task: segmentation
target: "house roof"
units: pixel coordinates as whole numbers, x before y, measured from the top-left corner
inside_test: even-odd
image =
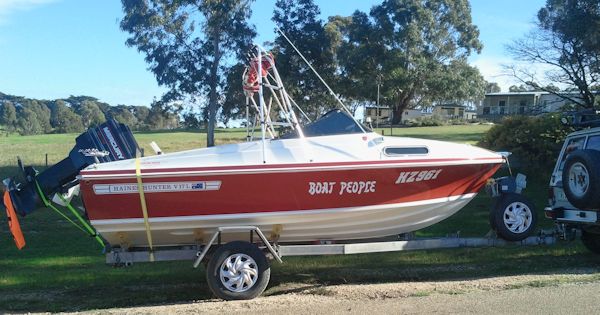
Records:
[[[456,107],[463,108],[467,107],[465,105],[455,104],[438,104],[440,105],[435,105],[435,107]]]
[[[537,95],[550,94],[549,92],[537,91],[528,91],[526,92],[508,92],[490,93],[486,93],[485,96],[504,96],[523,95]]]

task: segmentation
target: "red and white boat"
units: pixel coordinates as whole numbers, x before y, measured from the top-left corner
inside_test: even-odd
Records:
[[[464,207],[477,193],[503,162],[501,155],[474,146],[413,138],[385,137],[372,132],[354,133],[290,139],[277,139],[266,142],[264,164],[261,141],[227,145],[141,158],[140,163],[149,220],[155,245],[194,244],[200,239],[206,239],[217,227],[250,225],[259,227],[265,233],[277,232],[280,242],[295,242],[373,238],[414,231],[441,221]],[[148,243],[138,191],[135,160],[125,160],[91,166],[81,171],[80,180],[82,194],[89,219],[98,232],[112,244],[118,244],[125,236],[128,242],[139,246]],[[346,117],[349,123],[355,122],[340,111],[328,114]]]
[[[374,238],[414,231],[436,223],[457,212],[473,198],[505,160],[500,154],[469,145],[402,137],[385,137],[370,131],[343,110],[331,111],[315,122],[301,128],[294,110],[295,104],[285,91],[271,55],[263,52],[255,54],[244,78],[246,93],[262,124],[262,138],[258,140],[181,152],[92,165],[82,170],[79,177],[83,199],[92,225],[111,244],[127,243],[137,246],[147,246],[149,229],[155,246],[194,244],[207,239],[218,227],[237,226],[254,226],[283,243]],[[290,135],[277,138],[274,126],[282,124],[271,121],[269,113],[275,108],[276,104],[283,121],[292,131]],[[146,226],[141,206],[136,173],[138,169],[142,179],[149,227]],[[225,239],[236,239],[240,235],[226,234]],[[263,97],[266,93],[271,96],[267,102]],[[264,94],[263,87],[270,90]]]
[[[116,160],[104,163],[75,163],[81,150],[70,155],[71,164],[85,165],[74,181],[61,180],[60,186],[79,184],[87,216],[95,230],[112,246],[144,247],[201,244],[219,227],[238,226],[254,226],[281,243],[288,243],[375,238],[414,231],[434,224],[452,215],[471,201],[505,160],[500,154],[469,145],[402,137],[385,137],[369,130],[343,110],[330,111],[319,120],[302,127],[295,113],[298,108],[285,91],[271,55],[259,51],[253,58],[244,78],[248,102],[261,122],[261,137],[254,141],[138,158],[126,158],[125,150],[108,127],[96,131],[87,143],[103,143],[103,147]],[[65,189],[56,189],[39,176],[28,195],[14,186],[12,197],[18,212],[27,214],[33,207],[24,196],[30,196],[34,190],[48,196],[58,193],[64,195]],[[282,125],[290,129],[289,134],[277,138],[275,128]],[[223,236],[225,241],[248,236],[229,233]],[[276,108],[278,115],[271,114]]]

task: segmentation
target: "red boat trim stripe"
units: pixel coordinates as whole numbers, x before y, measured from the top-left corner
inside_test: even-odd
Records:
[[[159,223],[166,223],[183,222],[197,220],[220,220],[244,218],[253,218],[274,216],[283,215],[301,215],[320,214],[336,212],[352,212],[381,210],[389,208],[402,207],[409,207],[434,204],[473,198],[478,193],[470,193],[466,194],[425,200],[407,202],[366,206],[323,209],[311,210],[285,210],[265,212],[242,213],[230,214],[201,215],[149,218],[149,222],[154,224]],[[90,221],[99,232],[116,232],[121,231],[121,227],[117,227],[113,230],[109,228],[102,228],[102,226],[110,225],[133,224],[141,224],[139,229],[132,229],[128,228],[128,230],[137,230],[144,231],[144,218],[129,218],[125,219],[103,219]]]
[[[208,167],[157,169],[150,169],[142,170],[142,174],[146,177],[158,176],[189,175],[208,174],[212,175],[233,173],[238,174],[274,172],[303,172],[346,169],[352,169],[358,166],[365,169],[370,168],[403,167],[420,167],[470,164],[499,164],[505,161],[500,158],[492,157],[488,158],[464,159],[433,159],[378,161],[342,162],[316,163],[283,164],[267,165],[247,165]],[[135,175],[135,169],[127,170],[92,170],[81,170],[82,179],[95,178],[107,178],[130,177]]]

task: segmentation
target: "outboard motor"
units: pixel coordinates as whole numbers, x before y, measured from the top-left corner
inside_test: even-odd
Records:
[[[25,177],[25,183],[17,183],[11,178],[4,180],[4,184],[9,192],[12,203],[12,207],[20,216],[25,216],[43,205],[40,194],[43,194],[46,199],[56,193],[65,193],[71,188],[78,184],[77,176],[82,169],[95,163],[102,163],[135,158],[139,148],[129,127],[111,119],[97,127],[89,129],[76,138],[76,144],[67,157],[53,166],[40,173],[31,166],[24,167],[19,159],[19,165]],[[6,209],[10,205],[5,204]]]

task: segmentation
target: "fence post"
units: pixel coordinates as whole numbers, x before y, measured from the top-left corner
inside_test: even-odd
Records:
[[[46,153],[45,156],[45,166],[48,167],[48,153]]]

